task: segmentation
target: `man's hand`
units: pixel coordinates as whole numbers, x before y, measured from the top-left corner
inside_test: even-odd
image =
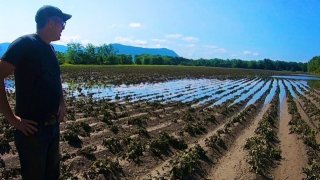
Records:
[[[57,117],[58,115],[58,118],[59,122],[63,122],[64,120],[64,118],[66,114],[66,107],[64,101],[62,101],[59,106]]]
[[[20,117],[15,115],[14,118],[8,119],[9,124],[13,126],[15,128],[19,130],[25,134],[27,136],[31,134],[33,134],[38,131],[36,127],[37,123],[33,121],[25,119],[21,119]]]

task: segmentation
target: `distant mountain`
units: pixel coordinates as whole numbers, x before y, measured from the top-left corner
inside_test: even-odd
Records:
[[[11,44],[9,43],[0,43],[0,57],[2,57],[2,56],[6,51],[7,50],[9,45]],[[59,45],[53,44],[55,50],[61,52],[66,52],[67,50],[67,46],[61,45]]]
[[[53,44],[53,46],[55,50],[56,51],[64,53],[67,52],[67,46],[63,45],[61,45]]]
[[[177,57],[178,55],[172,50],[165,48],[146,48],[130,46],[126,45],[118,44],[110,44],[112,45],[114,49],[118,51],[118,54],[120,54],[133,55],[131,56],[144,54],[155,55],[168,56]]]
[[[172,50],[165,48],[147,48],[137,47],[119,44],[111,44],[113,47],[117,52],[117,54],[121,54],[130,55],[132,56],[144,54],[155,55],[168,56],[177,57],[178,55]],[[8,47],[10,43],[0,43],[0,58],[4,54]],[[67,46],[63,45],[61,45],[53,44],[54,47],[56,51],[63,52],[64,54],[67,50]]]
[[[5,52],[10,44],[11,43],[0,43],[0,59]]]

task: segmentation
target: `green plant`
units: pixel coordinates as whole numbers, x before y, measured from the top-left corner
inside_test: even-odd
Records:
[[[78,137],[77,132],[73,129],[67,129],[65,133],[63,135],[62,139],[66,141],[68,141],[68,143],[72,146],[77,147],[81,147],[82,145],[82,140]]]
[[[123,150],[120,140],[116,138],[112,137],[108,138],[103,139],[103,143],[102,144],[109,149],[111,153],[116,154],[122,151]]]
[[[96,160],[96,158],[94,154],[94,150],[95,152],[97,148],[96,146],[89,146],[87,147],[86,147],[82,149],[78,150],[79,155],[81,155],[85,157],[90,160]]]
[[[143,144],[139,141],[137,140],[133,140],[133,142],[132,140],[128,146],[127,157],[127,158],[135,162],[136,163],[140,163],[140,156],[144,155],[143,154],[143,152],[145,148]]]
[[[219,135],[214,135],[212,136],[211,136],[207,139],[205,141],[206,146],[211,148],[214,149],[218,150],[220,146],[221,147],[225,149],[226,147],[225,143],[223,141]]]
[[[192,148],[187,151],[183,152],[176,160],[169,161],[172,166],[172,167],[170,171],[170,175],[172,179],[188,179],[200,172],[201,172],[201,166],[200,161],[205,155],[205,151],[197,144]]]
[[[92,164],[89,171],[88,172],[84,174],[85,178],[90,179],[98,179],[96,178],[100,175],[102,175],[107,179],[121,179],[121,178],[123,175],[123,170],[118,160],[114,160],[114,161],[107,159],[101,160],[103,159],[99,159]]]
[[[306,179],[311,180],[315,180],[320,179],[320,157],[319,157],[315,159],[314,159],[310,162],[308,163],[307,167],[303,168],[303,173],[307,175]]]

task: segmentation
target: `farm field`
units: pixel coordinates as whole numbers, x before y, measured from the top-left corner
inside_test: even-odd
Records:
[[[320,89],[311,87],[306,79],[298,79],[293,76],[285,77],[289,72],[198,67],[152,66],[64,66],[61,70],[68,111],[65,121],[61,123],[61,179],[256,179],[320,179]],[[0,179],[19,179],[19,162],[13,141],[13,130],[0,115]],[[14,105],[14,82],[10,79],[5,82],[10,102]]]

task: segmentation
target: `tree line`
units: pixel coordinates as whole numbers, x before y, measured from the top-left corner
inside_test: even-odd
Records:
[[[226,60],[217,58],[211,59],[202,59],[194,60],[181,57],[174,57],[154,55],[138,55],[134,57],[130,55],[123,55],[119,54],[111,45],[104,44],[100,46],[95,46],[91,44],[86,45],[85,47],[79,43],[71,43],[67,45],[67,52],[65,53],[57,52],[58,59],[60,64],[87,64],[110,65],[117,65],[121,64],[126,65],[134,64],[139,65],[173,65],[196,66],[223,67],[228,68],[242,68],[253,69],[276,70],[297,71],[301,71],[305,72],[310,69],[313,70],[314,64],[310,65],[306,63],[291,62],[281,61],[276,61],[268,59],[258,60],[253,60],[249,61],[237,59],[228,59]]]
[[[314,57],[309,61],[307,66],[308,70],[308,72],[320,75],[320,56],[316,56]]]

